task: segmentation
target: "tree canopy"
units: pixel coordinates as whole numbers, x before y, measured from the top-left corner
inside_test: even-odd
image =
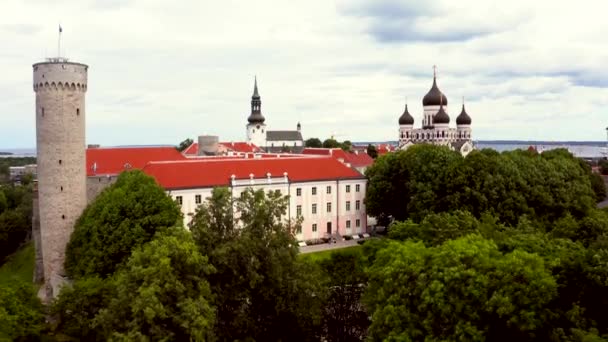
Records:
[[[376,146],[371,144],[368,144],[366,151],[369,156],[374,159],[376,159],[378,156],[378,152]]]
[[[495,340],[533,340],[535,330],[545,319],[548,314],[543,308],[557,295],[557,284],[541,257],[519,250],[504,254],[500,252],[495,244],[478,236],[473,235],[446,242],[436,247],[426,247],[420,243],[407,242],[390,244],[379,252],[369,271],[370,283],[365,301],[373,313],[370,335],[373,340],[465,340],[470,341]]]
[[[229,191],[223,187],[213,190],[213,196],[197,210],[190,227],[194,238],[203,254],[208,256],[210,263],[218,270],[208,278],[214,294],[217,313],[215,330],[220,340],[314,340],[315,317],[320,316],[320,298],[314,294],[319,294],[319,281],[315,278],[316,271],[297,259],[298,247],[293,235],[298,223],[282,221],[289,201],[278,192],[269,192],[246,190],[232,203]]]
[[[578,159],[565,150],[553,150],[538,154],[527,151],[515,151],[499,153],[492,150],[473,151],[465,158],[445,147],[430,145],[416,145],[406,150],[381,156],[366,172],[369,180],[366,202],[368,213],[373,216],[402,220],[410,218],[417,222],[430,213],[445,212],[459,209],[468,211],[478,218],[487,211],[506,223],[515,224],[521,215],[533,215],[550,222],[568,213],[581,218],[595,206],[595,195],[590,186],[591,172],[582,167]]]
[[[305,147],[318,148],[324,147],[320,139],[316,138],[310,138],[306,140],[305,141]]]
[[[106,189],[86,208],[81,216],[77,221],[66,250],[65,269],[71,277],[80,277],[86,275],[108,276],[125,263],[131,253],[132,249],[151,240],[155,233],[177,225],[182,225],[182,218],[181,213],[177,205],[153,179],[138,170],[122,172],[115,183]]]
[[[179,143],[179,145],[175,147],[178,151],[182,152],[188,148],[189,146],[193,144],[193,139],[189,138],[188,138]]]

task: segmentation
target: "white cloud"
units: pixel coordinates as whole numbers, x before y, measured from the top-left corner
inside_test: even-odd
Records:
[[[396,126],[406,95],[416,121],[421,120],[421,99],[431,86],[432,64],[439,65],[439,84],[450,100],[449,113],[454,119],[460,109],[460,96],[465,96],[477,139],[505,139],[603,140],[607,118],[608,72],[604,65],[608,52],[606,41],[608,23],[602,18],[608,7],[604,1],[561,2],[512,0],[508,2],[466,1],[438,1],[340,0],[334,3],[318,0],[272,1],[268,0],[211,2],[188,0],[175,1],[63,0],[50,2],[39,0],[7,0],[0,15],[0,41],[10,43],[0,53],[0,113],[0,147],[31,147],[35,145],[31,64],[56,53],[57,23],[64,27],[62,47],[68,57],[90,65],[87,105],[87,141],[106,145],[172,143],[203,133],[214,133],[226,140],[243,140],[254,74],[259,76],[264,113],[271,129],[293,128],[301,120],[305,137],[326,137],[336,132],[353,141],[396,140]],[[382,29],[400,39],[378,39]]]

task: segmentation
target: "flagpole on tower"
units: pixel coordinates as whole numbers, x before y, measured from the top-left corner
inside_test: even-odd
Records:
[[[59,24],[58,41],[58,53],[57,57],[61,57],[61,39],[62,29],[61,24]]]

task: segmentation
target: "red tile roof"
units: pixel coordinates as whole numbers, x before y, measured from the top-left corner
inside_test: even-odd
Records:
[[[118,147],[110,148],[90,148],[86,150],[86,158],[87,176],[102,175],[112,175],[119,174],[127,168],[137,169],[141,169],[149,162],[153,161],[184,160],[185,158],[176,148],[170,147],[131,147],[125,148]]]
[[[318,181],[340,179],[360,179],[364,178],[361,174],[332,158],[310,158],[303,157],[297,158],[249,159],[203,159],[169,162],[151,162],[143,168],[144,172],[154,177],[160,185],[166,189],[177,189],[198,188],[220,186],[228,186],[232,175],[237,179],[249,179],[251,173],[256,178],[266,178],[268,172],[274,177],[282,177],[284,172],[288,172],[288,178],[293,182]]]
[[[336,159],[340,159],[346,163],[350,164],[354,167],[363,167],[371,165],[374,161],[367,153],[358,151],[354,152],[346,152],[339,148],[305,148],[302,153],[306,155],[330,155]]]
[[[219,148],[224,147],[226,150],[231,151],[245,153],[252,152],[263,152],[262,149],[255,145],[247,142],[219,142]],[[198,155],[198,143],[194,142],[187,148],[183,152],[184,155]]]

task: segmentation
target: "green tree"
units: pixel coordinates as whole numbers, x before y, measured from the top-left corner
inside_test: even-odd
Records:
[[[341,147],[339,142],[336,140],[332,138],[330,138],[323,141],[322,147],[325,148],[337,148]]]
[[[352,142],[348,140],[346,140],[341,143],[340,144],[340,148],[345,151],[347,152],[351,152],[352,150]]]
[[[378,156],[378,152],[376,146],[372,145],[373,144],[368,144],[366,151],[369,156],[374,159],[376,159]]]
[[[116,295],[116,288],[112,278],[103,279],[95,276],[78,279],[70,286],[63,287],[59,296],[53,303],[51,307],[51,314],[55,317],[56,321],[52,328],[54,334],[60,336],[67,336],[75,340],[90,341],[105,341],[107,337],[99,326],[93,321],[100,311],[108,306],[111,300]]]
[[[402,222],[396,221],[389,227],[389,238],[397,240],[406,240],[423,241],[426,245],[431,246],[439,245],[446,241],[454,239],[474,233],[479,233],[479,221],[468,212],[458,211],[451,213],[446,213],[430,214],[424,218],[424,220],[418,224],[409,220]]]
[[[316,138],[310,138],[306,140],[305,141],[305,147],[318,148],[324,147],[320,139]]]
[[[189,146],[193,144],[193,140],[189,138],[188,138],[179,143],[179,145],[175,147],[178,151],[182,152],[188,148]]]
[[[544,321],[549,313],[544,308],[557,294],[557,285],[543,259],[536,255],[517,250],[503,255],[494,243],[479,236],[472,235],[447,242],[437,247],[425,247],[422,243],[404,242],[393,242],[379,252],[369,270],[369,286],[365,296],[365,302],[373,316],[369,333],[372,340],[444,340],[491,341],[534,340],[536,330]]]
[[[346,341],[361,341],[365,339],[370,322],[369,317],[362,304],[361,300],[367,281],[367,277],[364,271],[366,263],[365,259],[358,249],[338,250],[332,253],[330,257],[319,262],[325,276],[323,285],[327,290],[326,300],[323,306],[322,329],[323,340],[331,342]]]
[[[607,195],[606,183],[605,182],[602,176],[596,173],[591,173],[590,178],[592,188],[595,195],[595,201],[600,202],[606,199]]]
[[[457,152],[451,151],[446,147],[422,144],[414,146],[404,151],[400,151],[379,157],[373,165],[365,171],[369,181],[365,201],[367,213],[382,220],[389,218],[397,220],[403,220],[410,218],[417,222],[430,213],[449,210],[452,206],[450,194],[454,193],[454,186],[452,185],[453,173],[461,164],[462,158]]]
[[[297,259],[298,247],[293,234],[297,227],[297,222],[285,222],[281,219],[286,213],[288,199],[276,191],[265,194],[262,190],[254,191],[250,189],[243,191],[238,198],[232,199],[228,190],[224,188],[214,189],[211,199],[199,207],[190,226],[193,236],[203,255],[207,255],[211,264],[216,268],[217,272],[209,276],[209,281],[216,298],[217,316],[215,330],[219,340],[254,340],[265,341],[288,340],[315,340],[322,303],[319,275],[312,266]]]
[[[115,184],[106,189],[86,208],[81,216],[77,221],[66,250],[66,257],[65,268],[70,276],[77,277],[96,275],[103,277],[110,275],[118,268],[125,263],[133,249],[151,240],[155,233],[183,223],[180,211],[177,205],[153,179],[138,170],[121,173]]]
[[[211,339],[213,335],[214,311],[210,286],[206,278],[215,270],[208,264],[208,258],[201,255],[189,232],[181,227],[176,227],[169,232],[157,234],[155,239],[134,251],[125,268],[117,272],[114,280],[115,294],[108,307],[101,310],[94,320],[94,324],[102,327],[106,336],[122,340],[130,340],[199,341]]]
[[[600,161],[599,165],[600,167],[600,173],[603,175],[608,175],[608,161],[607,159],[603,159],[605,160]]]
[[[0,340],[14,341],[23,340],[37,340],[44,326],[44,318],[42,305],[36,296],[32,284],[19,282],[15,283],[0,285]]]
[[[3,208],[0,212],[0,265],[6,257],[14,252],[25,242],[31,237],[32,211],[32,186],[12,185],[0,187],[0,204]]]

